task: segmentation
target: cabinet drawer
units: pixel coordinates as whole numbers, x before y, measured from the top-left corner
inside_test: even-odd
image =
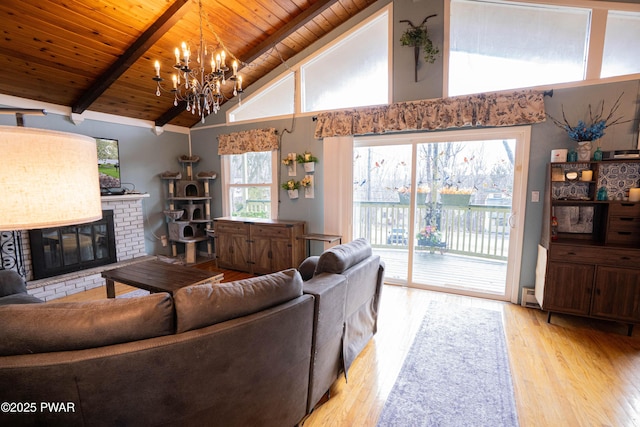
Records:
[[[615,245],[636,246],[640,246],[640,217],[632,216],[611,216],[609,221],[606,238],[607,244]]]
[[[253,224],[251,228],[251,232],[252,238],[258,237],[277,238],[290,238],[292,228],[284,226],[276,226],[270,225],[266,226]]]
[[[609,204],[609,216],[633,216],[640,217],[640,203],[628,202],[613,202]]]
[[[611,231],[607,233],[607,245],[618,245],[634,247],[636,246],[640,246],[640,236],[637,232],[625,231]]]
[[[624,267],[637,267],[640,259],[640,250],[630,249],[614,249],[608,248],[601,251],[600,260],[597,264]]]
[[[226,222],[214,221],[214,229],[216,233],[222,233],[243,234],[247,234],[249,229],[249,224],[244,223],[240,222]]]
[[[551,245],[548,256],[550,260],[565,262],[573,262],[595,264],[597,264],[602,258],[603,247],[583,246],[561,245]]]
[[[597,246],[551,245],[548,256],[550,261],[555,261],[559,262],[603,265],[607,265],[625,267],[637,267],[640,259],[640,249],[634,249],[610,248]]]
[[[609,231],[626,231],[634,233],[640,232],[640,217],[611,217],[609,221]]]

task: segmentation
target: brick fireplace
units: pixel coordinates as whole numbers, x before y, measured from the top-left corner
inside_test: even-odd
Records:
[[[59,298],[104,285],[104,280],[101,276],[102,271],[148,258],[145,249],[142,201],[149,195],[143,194],[130,195],[102,196],[102,211],[113,211],[113,218],[116,252],[116,263],[37,280],[33,280],[32,257],[28,238],[22,238],[22,245],[25,269],[27,274],[27,287],[30,294],[47,301]],[[27,236],[27,231],[22,233]]]

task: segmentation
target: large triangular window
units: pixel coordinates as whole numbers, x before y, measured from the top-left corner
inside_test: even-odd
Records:
[[[297,113],[310,113],[319,111],[372,105],[387,104],[390,98],[390,60],[391,56],[390,39],[390,5],[365,20],[350,31],[294,66],[288,66],[289,71],[284,75],[269,83],[254,94],[243,100],[241,104],[229,110],[228,121],[233,122],[270,118]],[[300,91],[296,92],[296,79],[300,79]]]

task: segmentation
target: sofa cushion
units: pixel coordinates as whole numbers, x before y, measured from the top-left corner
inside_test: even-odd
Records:
[[[2,340],[0,340],[0,356],[86,349],[168,335],[174,333],[174,318],[173,301],[168,293],[158,293],[143,297],[126,299],[110,299],[82,302],[55,302],[44,304],[31,304],[9,305],[0,307],[0,325],[2,325]]]
[[[15,304],[26,304],[43,303],[44,301],[34,296],[30,295],[26,293],[16,293],[18,294],[9,295],[4,297],[0,297],[0,306]]]
[[[341,274],[349,268],[372,255],[372,250],[368,241],[362,237],[351,242],[333,247],[323,252],[318,261],[315,274],[318,274],[323,272]]]
[[[319,258],[319,256],[309,256],[299,265],[298,270],[300,273],[303,281],[307,281],[312,278],[316,269]]]
[[[0,270],[0,297],[4,297],[10,295],[23,293],[27,293],[26,285],[22,277],[16,272],[12,270]]]
[[[289,269],[284,271],[253,278],[224,283],[195,285],[180,289],[174,295],[178,333],[200,328],[260,311],[280,304],[302,295],[302,278],[296,269]]]

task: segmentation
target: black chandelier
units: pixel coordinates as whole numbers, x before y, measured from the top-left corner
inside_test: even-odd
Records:
[[[222,91],[226,83],[226,74],[229,70],[226,64],[226,53],[220,42],[217,48],[207,45],[203,32],[203,12],[201,0],[198,1],[200,22],[199,23],[200,35],[198,50],[195,60],[192,59],[190,46],[183,41],[180,49],[175,47],[175,63],[173,67],[176,71],[172,78],[172,88],[168,91],[161,84],[164,79],[160,77],[160,62],[155,60],[155,76],[152,80],[157,81],[156,96],[160,96],[162,91],[174,93],[174,107],[181,101],[186,101],[186,110],[200,117],[203,124],[207,115],[219,112],[221,102],[226,98]],[[232,65],[232,75],[227,79],[233,82],[233,97],[243,92],[242,85],[242,77],[237,73],[238,67],[238,61],[234,59]]]

